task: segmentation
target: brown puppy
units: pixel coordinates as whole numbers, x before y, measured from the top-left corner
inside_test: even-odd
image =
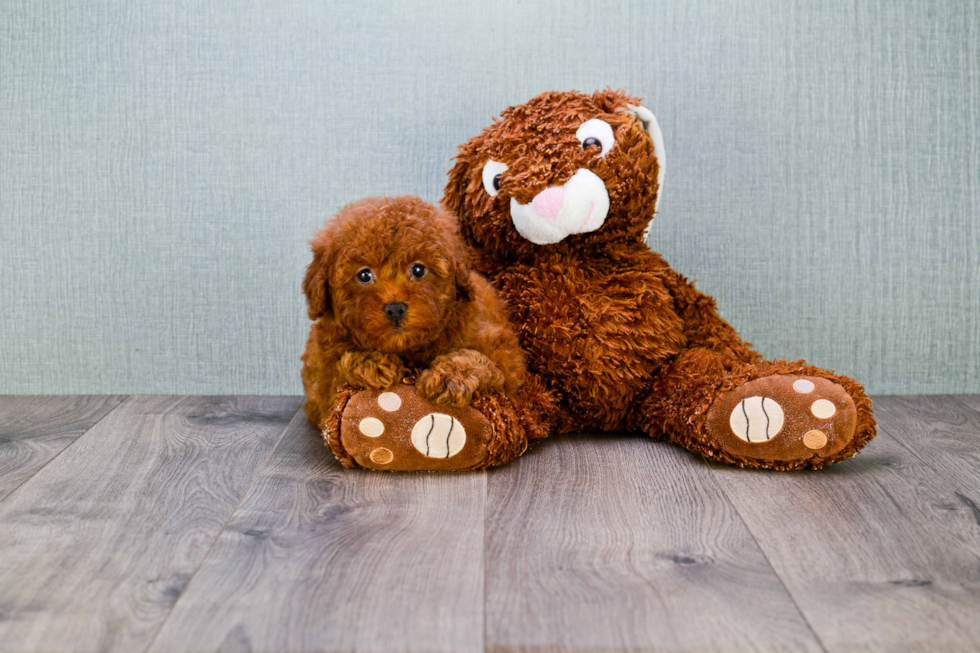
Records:
[[[337,386],[344,384],[376,390],[388,389],[407,376],[417,377],[416,389],[422,397],[440,405],[466,406],[477,391],[516,393],[525,378],[525,361],[500,299],[487,281],[472,271],[452,215],[414,196],[368,198],[347,206],[321,230],[311,244],[314,256],[303,283],[310,318],[314,321],[304,354],[302,376],[308,401],[305,407],[309,420],[322,429],[335,402]]]

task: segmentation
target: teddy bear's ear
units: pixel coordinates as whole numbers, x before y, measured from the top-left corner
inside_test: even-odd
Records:
[[[645,131],[650,135],[654,146],[654,151],[657,161],[658,166],[657,181],[658,191],[657,204],[663,189],[663,184],[666,162],[665,151],[662,133],[657,120],[653,113],[646,107],[639,105],[629,105],[619,111],[628,112],[637,117]]]
[[[331,250],[322,234],[311,243],[314,257],[308,268],[302,286],[308,302],[308,313],[311,320],[316,320],[326,315],[332,315],[332,306],[329,293],[328,280],[328,273],[331,263]]]
[[[459,215],[459,210],[463,202],[468,164],[468,163],[461,154],[454,157],[455,165],[448,174],[449,180],[444,190],[444,194],[440,203],[443,207],[455,215]]]
[[[663,136],[657,120],[652,111],[642,105],[628,105],[619,111],[632,113],[640,122],[645,131],[649,134],[652,140],[658,167],[657,178],[657,195],[654,207],[655,214],[662,195],[666,160]],[[648,235],[650,226],[649,224],[644,232],[644,241]]]

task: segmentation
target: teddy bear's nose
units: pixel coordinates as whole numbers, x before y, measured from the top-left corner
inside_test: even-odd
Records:
[[[406,304],[399,302],[392,302],[385,305],[383,310],[387,318],[391,321],[397,324],[404,316],[407,310]]]
[[[531,203],[531,205],[537,215],[548,220],[555,220],[563,207],[565,194],[563,188],[559,187],[549,187],[535,196]]]

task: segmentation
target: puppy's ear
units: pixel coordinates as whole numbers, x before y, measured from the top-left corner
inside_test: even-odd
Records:
[[[313,260],[308,266],[302,287],[308,302],[308,313],[311,320],[316,320],[326,315],[332,315],[332,306],[329,292],[328,279],[328,274],[332,264],[333,254],[324,233],[322,233],[312,242]]]

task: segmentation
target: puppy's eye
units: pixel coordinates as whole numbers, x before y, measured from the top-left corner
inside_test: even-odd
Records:
[[[500,190],[502,178],[502,173],[508,170],[508,166],[500,162],[489,160],[485,165],[482,172],[482,179],[485,190],[490,196],[496,196]]]
[[[426,268],[422,265],[417,263],[411,266],[410,273],[411,276],[416,279],[420,279],[424,277],[426,273]]]
[[[371,283],[374,278],[372,271],[368,269],[363,269],[357,273],[356,278],[358,282],[365,285]]]
[[[599,156],[604,156],[615,145],[615,140],[612,128],[607,122],[599,119],[592,119],[583,123],[576,132],[576,136],[582,144],[583,150],[598,145],[600,149]]]

